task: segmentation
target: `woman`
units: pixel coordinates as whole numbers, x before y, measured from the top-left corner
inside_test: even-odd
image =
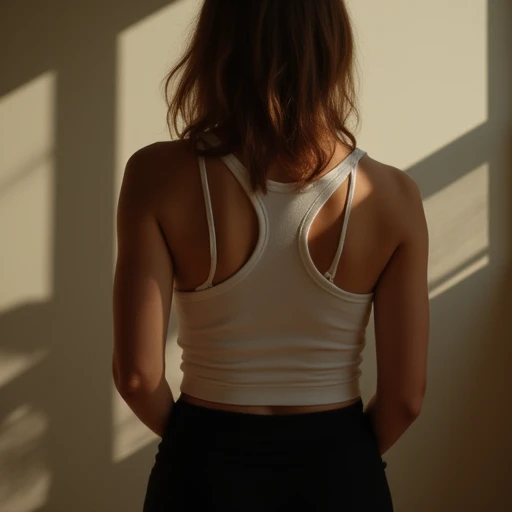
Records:
[[[117,389],[140,420],[162,438],[148,484],[144,512],[196,510],[245,511],[318,510],[391,511],[393,507],[382,457],[419,415],[425,393],[428,334],[427,256],[429,240],[419,189],[404,172],[373,159],[359,147],[346,121],[356,112],[353,71],[353,41],[347,9],[342,0],[205,0],[188,51],[167,78],[169,120],[179,140],[154,144],[137,151],[127,163],[118,208],[118,253],[114,290],[115,343],[113,369]],[[376,394],[363,409],[359,386],[361,354],[372,305],[374,309],[378,373]],[[178,316],[178,343],[183,350],[181,394],[175,401],[165,377],[164,348],[172,299]]]

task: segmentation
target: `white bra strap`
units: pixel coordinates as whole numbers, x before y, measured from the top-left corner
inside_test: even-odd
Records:
[[[209,230],[210,252],[211,262],[209,275],[205,283],[197,287],[195,291],[198,291],[212,287],[212,281],[215,274],[217,263],[217,259],[216,238],[214,220],[210,194],[209,190],[206,170],[205,159],[203,156],[198,156],[199,162],[200,173],[205,204]]]
[[[336,274],[339,262],[344,246],[348,224],[355,190],[358,164],[360,158],[367,153],[360,151],[360,153],[356,159],[354,166],[350,173],[349,180],[349,188],[342,229],[338,246],[334,259],[330,268],[324,275],[332,283]]]

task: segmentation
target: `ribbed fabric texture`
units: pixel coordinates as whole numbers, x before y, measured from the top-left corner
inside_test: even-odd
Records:
[[[180,391],[205,400],[229,404],[252,405],[309,405],[335,403],[360,396],[359,384],[361,352],[365,344],[365,334],[372,306],[372,294],[355,294],[342,290],[332,282],[342,253],[356,179],[357,164],[365,152],[357,148],[333,169],[300,192],[293,191],[294,184],[268,181],[269,194],[251,193],[248,171],[233,154],[221,158],[246,191],[258,215],[259,237],[254,251],[244,266],[234,275],[220,284],[211,286],[217,259],[213,216],[209,194],[204,158],[198,157],[210,232],[211,269],[207,281],[192,292],[174,291],[174,301],[178,318],[178,345],[183,349],[180,369],[184,372]],[[307,242],[309,228],[321,207],[345,179],[349,179],[349,190],[339,246],[330,269],[325,275],[319,272],[310,257]],[[203,138],[210,146],[221,142],[211,133],[206,133]]]

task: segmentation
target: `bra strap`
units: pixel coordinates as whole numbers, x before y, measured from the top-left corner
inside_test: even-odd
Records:
[[[206,282],[196,288],[196,291],[198,291],[212,287],[213,278],[215,274],[217,263],[217,255],[215,227],[210,193],[209,191],[208,180],[206,170],[205,158],[202,156],[198,156],[202,187],[205,203],[209,231],[210,251],[211,264],[210,265],[210,271]]]
[[[349,176],[349,187],[347,200],[345,208],[344,218],[338,247],[333,261],[330,268],[324,275],[332,283],[336,274],[339,262],[344,246],[351,210],[356,184],[358,162],[366,153],[358,148],[359,154],[356,158]]]

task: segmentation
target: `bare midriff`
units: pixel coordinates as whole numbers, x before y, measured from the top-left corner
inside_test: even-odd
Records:
[[[208,401],[194,397],[185,393],[181,393],[179,400],[194,405],[219,410],[252,414],[267,415],[305,414],[303,413],[317,412],[343,408],[358,402],[359,398],[355,398],[350,400],[331,404],[310,405],[302,406],[279,406],[271,405],[267,406],[259,405],[247,405],[227,404]]]

